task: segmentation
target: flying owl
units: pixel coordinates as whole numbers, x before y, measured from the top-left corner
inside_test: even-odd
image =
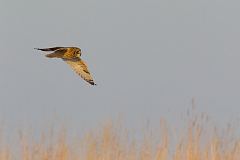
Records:
[[[54,51],[54,52],[44,55],[49,58],[60,58],[65,62],[80,76],[86,81],[92,85],[96,85],[94,82],[92,77],[89,71],[85,62],[80,58],[81,54],[81,49],[76,47],[55,47],[51,48],[45,48],[41,49],[39,48],[35,48],[36,50],[47,51]]]

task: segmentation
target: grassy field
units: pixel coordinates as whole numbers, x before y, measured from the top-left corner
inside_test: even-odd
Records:
[[[32,138],[32,136],[21,131],[19,133],[19,145],[15,146],[1,143],[0,150],[0,160],[240,160],[240,141],[237,136],[234,136],[234,129],[229,125],[224,129],[220,130],[213,126],[208,124],[208,120],[207,116],[200,116],[196,117],[192,117],[187,123],[185,128],[181,129],[171,129],[164,120],[159,123],[159,129],[149,129],[147,126],[141,133],[137,133],[138,137],[133,135],[131,130],[124,128],[124,125],[119,123],[107,123],[100,127],[87,132],[78,137],[68,136],[67,129],[62,129],[57,132],[43,133],[37,138]]]

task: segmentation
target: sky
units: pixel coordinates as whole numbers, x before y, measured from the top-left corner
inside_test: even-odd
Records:
[[[105,0],[50,0],[34,1],[30,0],[16,1],[0,0],[0,18],[1,24],[0,35],[0,71],[1,75],[0,82],[0,120],[10,130],[14,128],[31,125],[38,128],[49,123],[63,124],[70,128],[85,128],[98,125],[105,121],[121,117],[128,126],[141,126],[147,121],[157,124],[162,117],[173,124],[178,126],[184,118],[187,111],[191,106],[193,97],[197,112],[203,112],[207,114],[218,124],[222,124],[233,121],[238,120],[240,115],[240,74],[239,70],[240,66],[240,23],[239,19],[240,11],[240,2],[233,0],[145,0],[123,0],[119,1]],[[55,46],[76,46],[82,49],[82,59],[86,61],[97,86],[91,86],[78,77],[61,59],[47,59],[43,53],[33,49]]]

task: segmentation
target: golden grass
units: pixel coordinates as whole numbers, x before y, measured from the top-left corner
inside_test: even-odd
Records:
[[[200,118],[193,118],[188,123],[186,129],[172,131],[171,132],[165,121],[161,121],[159,131],[147,129],[137,136],[134,136],[134,134],[118,124],[108,123],[92,131],[87,132],[83,136],[76,138],[71,138],[69,137],[65,128],[54,134],[48,134],[42,133],[38,140],[27,134],[22,132],[19,133],[19,154],[15,149],[11,149],[18,146],[13,146],[9,147],[1,143],[0,148],[0,160],[240,160],[240,140],[236,137],[232,136],[231,126],[227,128],[226,132],[219,132],[215,127],[207,126],[207,118],[202,117]],[[172,139],[176,139],[175,142],[171,142]]]

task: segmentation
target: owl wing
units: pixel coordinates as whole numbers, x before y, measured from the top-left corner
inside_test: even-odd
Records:
[[[85,63],[82,59],[78,58],[73,58],[75,59],[63,59],[74,71],[86,81],[92,85],[96,85],[93,80],[92,76],[91,76],[86,64]]]
[[[62,48],[66,48],[64,47],[54,47],[50,48],[35,48],[33,49],[44,51],[54,51]]]
[[[62,58],[64,55],[65,54],[69,51],[68,50],[67,48],[60,48],[56,50],[52,53],[46,55],[46,57],[51,58]]]

